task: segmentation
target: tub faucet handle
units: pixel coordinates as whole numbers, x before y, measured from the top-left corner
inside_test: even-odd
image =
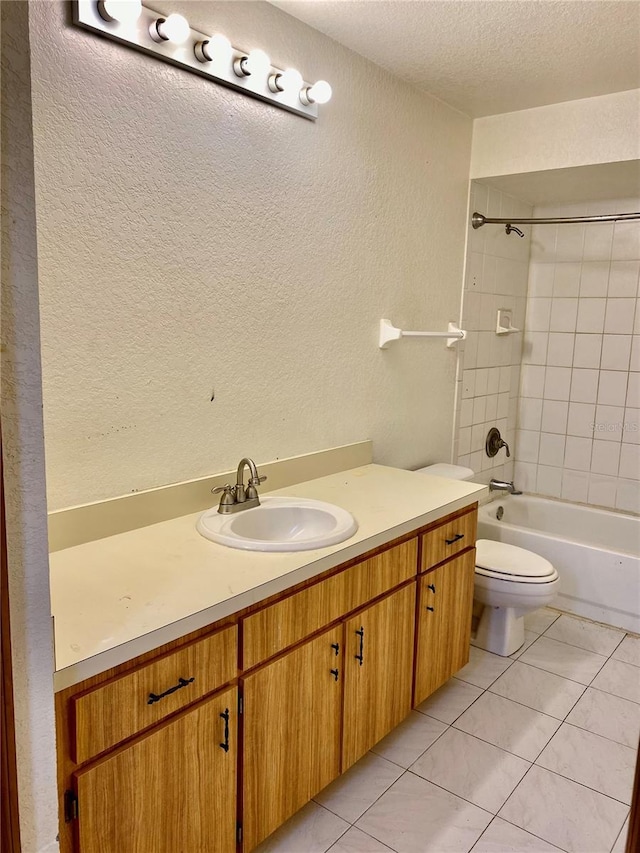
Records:
[[[488,432],[485,445],[485,451],[488,457],[492,458],[496,456],[499,450],[504,447],[506,451],[506,456],[509,457],[511,456],[509,447],[506,441],[503,440],[499,431],[496,427],[492,427]]]

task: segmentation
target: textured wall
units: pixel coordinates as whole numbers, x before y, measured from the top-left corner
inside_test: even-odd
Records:
[[[496,335],[497,313],[499,309],[511,309],[513,325],[522,330],[524,322],[530,243],[530,228],[524,239],[506,233],[503,225],[487,225],[475,231],[470,224],[463,301],[463,327],[469,332],[460,356],[456,437],[455,452],[458,463],[472,468],[476,474],[475,481],[488,483],[491,478],[513,480],[518,391],[523,337],[521,332],[506,336]],[[512,197],[482,184],[471,182],[471,208],[491,217],[531,216],[531,207]],[[503,439],[509,444],[512,455],[508,460],[504,448],[492,459],[485,452],[486,433],[495,425],[500,431]]]
[[[481,118],[474,121],[471,178],[477,178],[640,159],[640,88],[618,93]]]
[[[28,3],[0,3],[2,39],[2,187],[1,394],[3,455],[13,671],[21,844],[24,853],[57,849],[57,806],[53,696],[53,636],[49,595],[42,404],[38,315],[38,286],[29,67]]]
[[[470,119],[417,91],[267,3],[171,3],[202,31],[222,30],[236,45],[267,48],[275,64],[298,66],[306,77],[330,79],[335,95],[315,125],[68,25],[66,4],[32,3],[33,77],[47,471],[51,509],[229,469],[244,453],[264,461],[372,437],[376,461],[406,467],[450,457],[456,355],[441,342],[407,341],[384,353],[376,347],[378,321],[386,316],[399,326],[442,329],[459,314],[471,128]]]
[[[640,221],[579,225],[538,225],[533,230],[516,459],[516,474],[520,488],[545,495],[640,513],[640,311],[638,299],[640,272]],[[640,199],[622,199],[552,207],[535,207],[534,216],[573,216],[640,211]]]

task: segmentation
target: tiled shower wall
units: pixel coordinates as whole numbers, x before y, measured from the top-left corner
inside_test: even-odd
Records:
[[[640,272],[640,221],[602,224],[535,226],[532,230],[531,253],[516,448],[515,480],[518,486],[528,492],[640,513],[640,312],[637,307]],[[640,199],[628,199],[553,207],[536,207],[533,216],[574,216],[640,210]]]
[[[469,226],[468,251],[463,295],[462,324],[469,334],[459,355],[456,423],[453,458],[474,470],[477,482],[488,482],[492,477],[512,479],[522,341],[522,332],[501,337],[496,334],[497,309],[511,309],[514,326],[523,329],[529,262],[529,234],[523,240],[514,233],[506,235],[504,226],[486,225],[475,231]],[[471,186],[471,210],[495,217],[531,216],[531,207],[490,187],[474,182]],[[513,456],[508,460],[503,449],[491,460],[484,451],[486,436],[491,426],[497,426],[510,447]]]

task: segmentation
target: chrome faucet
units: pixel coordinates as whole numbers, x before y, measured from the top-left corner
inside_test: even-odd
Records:
[[[490,491],[499,490],[504,490],[513,495],[523,495],[522,491],[516,489],[514,485],[513,481],[506,481],[494,479],[493,478],[490,480],[489,487]]]
[[[245,509],[249,509],[260,505],[257,486],[267,480],[266,475],[260,476],[254,461],[249,458],[245,457],[240,460],[238,467],[235,487],[229,484],[212,489],[212,493],[222,493],[218,509],[219,513],[225,514],[234,513]],[[244,470],[245,466],[249,468],[249,478],[247,486],[244,485]]]

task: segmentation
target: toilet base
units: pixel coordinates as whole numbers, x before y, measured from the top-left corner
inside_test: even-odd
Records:
[[[516,608],[498,607],[485,604],[484,608],[480,617],[476,634],[471,640],[471,645],[501,656],[509,656],[519,649],[524,643],[525,639],[524,626],[524,611]]]

